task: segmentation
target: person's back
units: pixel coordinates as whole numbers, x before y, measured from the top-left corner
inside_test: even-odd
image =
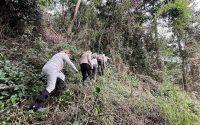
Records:
[[[65,61],[68,57],[63,54],[66,54],[61,52],[56,54],[45,64],[50,64],[54,65],[59,69],[57,70],[61,70],[64,66],[64,59]]]
[[[98,62],[99,61],[103,61],[103,54],[99,54],[97,57]]]
[[[87,51],[85,52],[84,52],[80,59],[80,65],[83,78],[83,82],[84,81],[88,79],[90,79],[88,78],[92,75],[91,74],[90,70],[93,69],[93,66],[91,62],[91,56],[92,52],[91,51]]]
[[[68,55],[63,51],[60,52],[54,55],[53,56],[45,65],[43,68],[44,70],[45,67],[50,65],[59,71],[61,71],[63,69],[65,62],[71,66],[72,66],[73,69],[77,71],[76,67],[74,65],[71,61]]]
[[[64,65],[65,62],[71,66],[72,66],[74,70],[78,72],[78,71],[75,66],[71,61],[69,57],[70,56],[70,52],[67,50],[63,51],[62,51],[56,54],[46,63],[42,69],[42,73],[47,76],[47,85],[46,89],[43,90],[36,98],[35,103],[32,107],[32,109],[37,110],[44,106],[43,105],[42,103],[47,99],[50,94],[51,92],[51,94],[55,91],[61,93],[61,91],[59,90],[57,91],[57,89],[60,89],[65,88],[65,82],[64,84],[65,76],[61,70],[63,69]],[[57,85],[57,81],[59,81],[59,84],[58,84]],[[62,88],[60,86],[64,86]],[[59,87],[57,86],[59,85]]]
[[[83,54],[80,59],[80,64],[85,63],[90,64],[91,58],[91,52],[88,51],[84,53]]]

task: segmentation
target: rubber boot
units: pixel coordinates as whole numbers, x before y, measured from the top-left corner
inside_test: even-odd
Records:
[[[42,107],[43,109],[43,105],[45,104],[43,104],[45,101],[49,96],[49,93],[46,89],[41,92],[40,93],[36,98],[35,102],[33,106],[30,108],[33,109],[35,111],[37,111],[41,109]]]
[[[55,90],[50,94],[53,96],[61,96],[64,92],[66,89],[66,85],[64,81],[62,79],[58,78],[57,78]]]

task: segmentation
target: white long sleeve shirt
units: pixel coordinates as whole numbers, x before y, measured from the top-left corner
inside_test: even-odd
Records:
[[[94,67],[95,65],[98,66],[98,63],[96,58],[93,58],[91,61],[91,63]]]
[[[56,66],[59,71],[63,69],[64,65],[65,62],[71,66],[72,66],[73,69],[78,72],[77,68],[75,66],[71,61],[69,57],[66,53],[62,52],[58,52],[60,53],[55,54],[45,65],[51,64]]]

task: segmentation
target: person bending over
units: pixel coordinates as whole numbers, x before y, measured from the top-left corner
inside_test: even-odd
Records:
[[[41,92],[40,93],[36,98],[34,105],[33,104],[32,109],[36,111],[44,106],[43,105],[43,104],[45,100],[50,96],[48,95],[54,94],[58,92],[62,89],[65,89],[66,87],[65,82],[64,84],[65,76],[62,72],[62,70],[64,66],[65,62],[71,66],[77,72],[78,72],[77,68],[75,66],[71,61],[69,57],[70,57],[70,53],[67,49],[56,54],[43,66],[42,70],[42,74],[44,74],[47,78],[47,85],[46,89],[45,89]]]
[[[83,53],[80,59],[80,64],[82,75],[82,79],[83,83],[85,80],[89,80],[91,75],[91,69],[93,69],[93,66],[91,65],[92,63],[91,62],[91,58],[92,52],[91,51],[87,51]]]

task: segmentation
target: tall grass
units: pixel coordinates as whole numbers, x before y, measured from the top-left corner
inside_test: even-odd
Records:
[[[194,100],[192,100],[186,92],[182,91],[176,86],[172,84],[168,83],[164,83],[164,84],[160,86],[160,96],[156,99],[158,99],[158,103],[160,110],[161,113],[164,118],[167,119],[170,125],[199,125],[200,123],[200,103]]]

